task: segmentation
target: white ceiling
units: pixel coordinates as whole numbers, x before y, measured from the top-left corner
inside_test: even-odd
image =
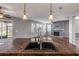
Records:
[[[38,20],[41,21],[39,20],[44,21],[48,20],[49,10],[49,3],[27,3],[26,6],[26,11],[29,19],[36,20]],[[79,4],[77,3],[73,3],[67,4],[69,3],[62,3],[64,4],[60,3],[53,3],[52,6],[53,6],[52,10],[53,10],[54,19],[57,20],[55,19],[59,20],[63,20],[68,16],[72,14],[78,14],[79,12]],[[0,4],[0,6],[6,7],[4,8],[5,12],[5,13],[10,14],[12,16],[16,17],[20,17],[20,19],[23,15],[23,3],[5,3],[7,4],[3,3],[5,4]],[[64,8],[60,10],[59,7],[63,7]]]

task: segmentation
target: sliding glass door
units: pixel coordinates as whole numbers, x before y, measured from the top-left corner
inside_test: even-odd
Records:
[[[0,22],[0,39],[5,39],[11,37],[12,37],[12,30],[13,32],[12,28],[13,30],[13,26],[12,22],[11,22],[4,21]]]

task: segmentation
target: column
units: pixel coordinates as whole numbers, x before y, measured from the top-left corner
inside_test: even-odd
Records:
[[[75,40],[76,42],[75,33],[75,16],[71,16],[70,18],[69,16],[69,43],[71,43],[75,45],[76,44]]]

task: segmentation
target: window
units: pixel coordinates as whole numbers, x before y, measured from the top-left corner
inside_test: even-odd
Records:
[[[13,28],[13,24],[12,23],[8,23],[7,25],[8,29],[8,37],[12,37]]]
[[[38,29],[41,28],[42,30],[42,24],[32,23],[31,27],[33,28],[31,30],[33,35],[34,33],[35,35],[38,34]]]
[[[51,35],[51,24],[47,24],[47,29],[48,35]]]
[[[0,23],[0,39],[9,38],[7,37],[12,37],[12,35],[13,23],[5,21],[1,22]]]
[[[47,29],[47,34],[50,35],[51,35],[51,24],[42,24],[32,23],[32,33],[38,33],[38,29],[41,28],[42,31],[42,35],[46,35],[46,31]],[[47,27],[46,28],[46,26],[47,26]]]
[[[36,32],[35,31],[35,24],[33,22],[31,26],[32,27],[31,30],[32,33]]]

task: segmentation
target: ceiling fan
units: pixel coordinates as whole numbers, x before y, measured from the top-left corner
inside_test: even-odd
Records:
[[[3,10],[7,8],[0,6],[0,19],[7,18],[13,18],[8,14],[3,11]]]

